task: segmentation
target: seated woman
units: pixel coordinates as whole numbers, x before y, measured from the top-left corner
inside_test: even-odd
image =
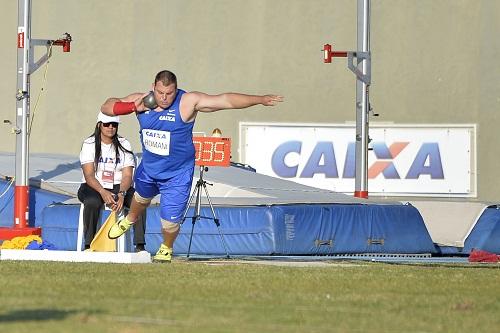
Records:
[[[135,165],[135,158],[129,141],[118,135],[118,127],[120,120],[118,116],[108,116],[100,112],[98,115],[94,133],[84,140],[82,146],[80,154],[80,161],[83,172],[83,182],[78,191],[78,198],[84,205],[83,215],[84,237],[85,249],[89,249],[97,230],[97,226],[101,210],[105,204],[118,214],[124,207],[129,208],[135,190],[132,186],[133,180],[133,172]],[[145,225],[146,217],[144,213],[134,227],[134,243],[136,252],[145,251]]]

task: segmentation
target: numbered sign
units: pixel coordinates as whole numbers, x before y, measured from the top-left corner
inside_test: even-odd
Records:
[[[220,166],[227,167],[230,165],[231,143],[230,138],[212,137],[193,137],[193,141],[195,148],[196,152],[195,159],[195,164],[199,166]]]

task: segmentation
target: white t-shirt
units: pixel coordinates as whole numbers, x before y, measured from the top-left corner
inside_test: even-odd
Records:
[[[104,188],[112,188],[114,184],[120,184],[122,179],[122,168],[131,166],[135,168],[135,158],[133,154],[124,152],[119,149],[119,159],[117,164],[115,160],[116,156],[115,148],[113,144],[107,144],[101,143],[101,158],[98,164],[97,171],[94,176]],[[81,165],[90,163],[94,164],[95,150],[95,141],[94,137],[90,137],[84,140],[80,154],[80,161]],[[130,142],[126,139],[122,137],[119,137],[119,141],[123,147],[131,151],[132,149]],[[85,178],[83,176],[83,182],[85,182]]]

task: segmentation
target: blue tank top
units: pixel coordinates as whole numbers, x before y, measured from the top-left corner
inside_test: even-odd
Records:
[[[195,156],[195,150],[192,138],[192,133],[194,122],[187,123],[182,120],[180,114],[180,100],[185,91],[178,89],[176,97],[174,101],[168,108],[161,111],[147,111],[136,114],[140,125],[140,135],[143,153],[141,164],[142,162],[145,172],[151,177],[157,179],[166,179],[186,170],[186,169],[194,166]]]

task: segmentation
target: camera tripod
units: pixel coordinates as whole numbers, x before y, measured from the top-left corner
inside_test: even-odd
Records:
[[[182,219],[180,224],[183,224],[185,220],[190,206],[194,197],[196,196],[196,200],[194,209],[194,215],[191,217],[192,221],[192,226],[190,236],[188,249],[187,256],[189,259],[192,240],[195,223],[202,218],[207,219],[212,219],[217,227],[220,238],[227,256],[225,257],[230,258],[228,250],[222,233],[221,233],[219,220],[217,217],[212,203],[207,189],[207,184],[212,186],[214,184],[207,183],[203,178],[204,172],[208,171],[208,167],[200,166],[200,176],[198,180],[191,196],[188,203]],[[212,217],[202,216],[201,213],[201,189],[203,188],[210,207],[212,213]]]

